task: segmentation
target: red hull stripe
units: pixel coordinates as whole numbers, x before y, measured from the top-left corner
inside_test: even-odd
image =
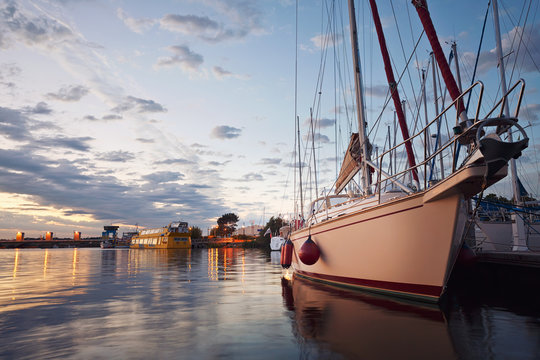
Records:
[[[393,293],[397,292],[404,295],[434,298],[433,300],[437,300],[442,293],[443,287],[441,286],[401,283],[353,278],[329,275],[296,270],[297,273],[302,276],[329,282],[352,286],[367,288]]]
[[[367,219],[357,221],[347,224],[327,229],[322,231],[316,232],[312,232],[311,235],[315,235],[335,230],[335,229],[342,228],[354,225],[360,223],[384,217],[403,212],[423,207],[423,205],[418,205],[413,207],[405,209],[400,210],[393,212],[377,216],[372,217]],[[291,241],[297,241],[308,237],[308,235],[306,235],[293,240]]]

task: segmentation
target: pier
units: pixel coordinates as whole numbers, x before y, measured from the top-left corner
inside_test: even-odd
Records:
[[[25,239],[21,241],[15,240],[0,240],[0,248],[6,249],[23,248],[61,248],[100,247],[101,238],[88,238],[86,239],[81,239],[77,240],[71,239],[54,239],[50,240],[34,239]]]
[[[524,267],[531,267],[540,268],[540,252],[526,252],[522,251],[502,252],[492,252],[477,252],[478,261],[482,263],[498,264],[503,265],[508,265]]]

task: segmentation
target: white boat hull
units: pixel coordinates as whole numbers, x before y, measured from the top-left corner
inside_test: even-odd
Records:
[[[272,251],[280,251],[281,249],[281,247],[285,241],[286,240],[282,237],[278,236],[275,236],[271,238],[270,243],[270,247]]]

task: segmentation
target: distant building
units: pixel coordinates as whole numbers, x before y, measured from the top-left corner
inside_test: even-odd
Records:
[[[233,233],[233,237],[235,235],[237,235],[258,236],[260,232],[263,228],[263,226],[259,225],[249,225],[251,226],[246,226],[240,227]]]

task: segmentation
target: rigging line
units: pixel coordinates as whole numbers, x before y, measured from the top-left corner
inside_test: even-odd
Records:
[[[512,47],[513,49],[513,44],[515,40],[519,36],[519,40],[518,49],[516,53],[512,70],[510,77],[510,83],[512,83],[512,80],[518,59],[519,53],[520,53],[521,45],[525,48],[527,53],[531,58],[532,62],[540,73],[540,69],[529,52],[526,44],[523,40],[523,38],[527,24],[528,19],[532,3],[532,1],[529,1],[529,5],[527,11],[524,22],[522,28],[519,25],[514,27],[517,29],[512,42]],[[524,68],[525,56],[523,56],[522,61],[521,68]],[[513,19],[509,16],[511,23]],[[529,40],[531,35],[529,34]]]
[[[489,15],[489,11],[491,4],[491,0],[488,0],[488,3],[485,15],[479,44],[477,52],[476,57],[473,73],[471,79],[471,86],[472,86],[475,80],[481,49],[482,44],[484,35],[485,34],[485,30],[487,19]],[[468,111],[469,106],[472,94],[472,90],[471,92],[469,92],[467,101],[466,106],[466,111]]]
[[[405,6],[407,13],[411,35],[411,39],[413,39],[415,38],[413,28],[410,13],[410,9],[409,11],[410,6]],[[417,70],[419,79],[421,79],[421,75],[419,67],[417,65]],[[418,58],[417,54],[415,54],[416,60],[416,64],[419,64]]]
[[[521,23],[521,21],[525,7],[526,2],[524,0],[523,4],[519,18],[517,22],[517,26],[515,25],[510,13],[508,13],[508,17],[510,21],[510,22],[514,28],[518,28]],[[518,46],[518,50],[515,56],[511,74],[508,83],[511,84],[519,53],[519,44]],[[514,33],[510,47],[510,54],[512,53],[512,49],[514,49],[514,46],[519,30]],[[504,8],[505,12],[509,11],[504,6],[504,5],[501,0],[501,4]],[[526,24],[526,19],[522,31],[522,33]],[[528,15],[528,10],[527,12],[527,17]],[[529,4],[529,8],[530,10],[530,6]]]
[[[294,135],[295,139],[295,145],[294,150],[295,162],[296,164],[296,156],[297,134],[297,120],[298,90],[298,4],[299,0],[296,0],[295,15],[295,76],[294,85],[295,89],[294,102],[294,115],[295,131]],[[296,174],[296,169],[295,167],[294,176],[293,199],[293,204],[297,204],[297,200],[296,196],[297,192],[296,185],[297,187]],[[299,161],[298,166],[299,172],[301,171],[300,162],[300,154],[298,154]],[[296,219],[298,211],[295,211],[295,215],[294,219]]]
[[[409,64],[412,59],[412,56],[416,50],[419,45],[420,41],[422,38],[424,34],[424,30],[423,30],[420,35],[408,60],[405,67],[408,67]],[[387,97],[384,105],[375,123],[380,121],[382,115],[389,103],[391,98],[387,94]],[[404,74],[406,69],[404,69],[400,75],[396,83],[398,85],[399,85]],[[368,136],[370,135],[374,128],[375,124],[373,124],[371,128],[372,129],[368,131]]]
[[[334,59],[333,63],[334,67],[333,68],[334,72],[333,76],[334,84],[334,109],[333,113],[334,127],[334,140],[335,162],[334,160],[335,166],[335,176],[338,177],[338,161],[337,163],[338,156],[338,152],[337,129],[337,108],[338,104],[337,93],[337,65],[338,67],[337,60],[337,50],[335,44],[337,44],[337,36],[336,31],[337,33],[336,21],[334,21],[332,30],[334,47],[333,48]],[[333,11],[335,17],[335,0],[333,3],[334,10]]]
[[[393,3],[391,0],[390,3],[397,31],[403,57],[406,62],[407,57],[406,56],[402,39],[394,9]],[[416,102],[416,95],[412,80],[408,64],[407,62],[406,70],[407,68],[407,73],[409,81],[415,102],[417,107],[419,106]],[[409,102],[407,98],[404,86],[402,85],[403,92],[407,102]],[[397,68],[394,62],[394,68]],[[416,52],[412,52],[415,54],[416,56]]]

